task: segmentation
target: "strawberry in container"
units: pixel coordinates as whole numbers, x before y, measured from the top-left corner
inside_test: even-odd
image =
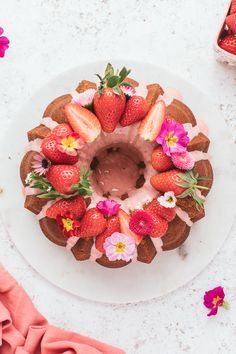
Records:
[[[216,39],[215,44],[215,48],[217,55],[217,60],[226,63],[230,65],[236,65],[236,0],[231,0],[230,4],[222,25]]]

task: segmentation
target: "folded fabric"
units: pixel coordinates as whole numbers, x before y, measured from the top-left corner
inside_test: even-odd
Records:
[[[3,354],[126,354],[121,350],[87,337],[52,326],[47,321],[35,308],[27,294],[23,289],[1,265],[0,268],[0,353]]]

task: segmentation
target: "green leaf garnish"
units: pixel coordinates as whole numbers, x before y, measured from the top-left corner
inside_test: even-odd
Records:
[[[209,178],[205,176],[200,176],[192,170],[185,173],[181,173],[176,176],[180,177],[183,181],[184,182],[176,182],[176,185],[186,188],[184,192],[177,196],[179,198],[185,198],[189,195],[196,203],[198,208],[199,206],[202,207],[205,201],[205,199],[200,197],[197,192],[199,190],[208,190],[209,188],[198,184],[198,182],[202,181],[209,180]]]
[[[116,70],[116,72],[115,73],[113,66],[109,63],[108,63],[105,70],[105,75],[103,78],[98,74],[96,74],[98,77],[100,81],[100,87],[99,85],[98,91],[99,95],[101,95],[104,89],[108,87],[113,89],[114,93],[118,95],[120,95],[122,92],[119,88],[124,82],[125,78],[128,76],[131,71],[130,68],[128,71],[125,66],[120,70],[122,71]],[[128,86],[132,86],[131,84],[127,83],[125,83]]]

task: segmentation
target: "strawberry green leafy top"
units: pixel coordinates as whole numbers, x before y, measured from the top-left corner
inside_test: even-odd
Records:
[[[129,83],[124,81],[131,71],[130,68],[128,71],[125,66],[120,71],[118,70],[115,72],[113,67],[109,62],[105,70],[105,75],[103,78],[98,74],[96,74],[100,80],[100,85],[98,89],[99,96],[100,95],[101,95],[104,89],[107,88],[112,88],[114,93],[118,95],[120,95],[122,91],[120,87],[121,85],[130,86],[132,85]]]

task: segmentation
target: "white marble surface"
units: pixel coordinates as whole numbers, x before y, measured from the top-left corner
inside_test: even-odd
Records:
[[[1,2],[0,26],[4,27],[11,41],[11,48],[4,59],[0,59],[0,101],[1,137],[4,135],[11,120],[24,102],[29,99],[31,94],[48,80],[68,68],[89,60],[117,58],[127,58],[153,62],[181,75],[205,92],[220,109],[231,130],[232,138],[236,142],[236,69],[227,67],[215,62],[212,44],[227,4],[226,0],[204,1],[187,0],[125,1],[107,0],[99,1],[53,0],[45,1],[9,0]],[[122,347],[130,354],[149,354],[208,353],[212,351],[217,354],[236,353],[236,284],[235,280],[236,258],[236,224],[232,229],[230,234],[222,249],[212,263],[193,281],[177,291],[161,299],[134,305],[124,305],[120,306],[102,305],[81,300],[60,291],[36,274],[21,258],[0,223],[0,260],[13,275],[17,278],[28,292],[37,307],[54,324],[86,334]],[[202,298],[204,291],[219,284],[224,286],[232,309],[228,311],[221,310],[216,318],[207,318],[205,310],[202,305]]]

